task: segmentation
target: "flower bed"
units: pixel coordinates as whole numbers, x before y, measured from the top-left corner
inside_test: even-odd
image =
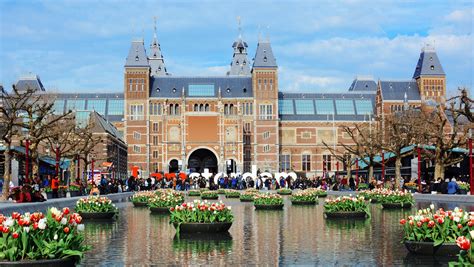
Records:
[[[75,211],[79,213],[84,219],[105,219],[112,218],[118,211],[118,210],[109,198],[105,197],[91,196],[92,197],[82,198],[76,202]]]
[[[217,203],[210,203],[206,201],[195,200],[194,202],[184,203],[175,207],[170,209],[171,214],[170,221],[176,229],[178,234],[181,232],[204,233],[227,232],[233,221],[233,215],[231,211],[231,207],[228,207],[221,202]]]
[[[239,191],[230,189],[228,191],[227,189],[225,194],[226,198],[239,198],[241,194]]]
[[[226,190],[227,189],[220,188],[222,189],[218,189],[217,192],[219,194],[225,194]]]
[[[317,203],[317,198],[315,194],[314,194],[310,191],[302,191],[292,194],[291,199],[292,204],[295,205],[313,205]]]
[[[184,201],[184,196],[182,193],[175,191],[168,191],[158,196],[157,196],[148,200],[148,206],[152,212],[168,212],[169,208],[174,207],[183,203]]]
[[[327,218],[337,218],[335,217],[343,218],[341,217],[348,218],[364,217],[370,216],[370,213],[368,204],[364,197],[358,196],[360,197],[351,197],[344,196],[333,199],[325,199],[324,212]]]
[[[292,194],[292,190],[287,188],[284,188],[277,190],[277,193],[281,195],[290,195]]]
[[[456,240],[456,244],[460,250],[459,254],[458,255],[458,262],[451,262],[450,261],[449,266],[474,266],[474,248],[471,244],[474,236],[474,230],[470,231],[468,236],[459,236]]]
[[[257,210],[260,209],[282,209],[284,205],[283,203],[283,199],[280,195],[276,194],[266,193],[262,193],[254,196],[254,205]]]
[[[381,192],[380,196],[378,198],[378,203],[381,203],[384,208],[410,208],[414,203],[414,199],[412,193],[409,192],[405,190],[406,191],[393,190],[387,189],[383,189]]]
[[[191,190],[188,192],[188,196],[192,197],[193,196],[198,196],[198,198],[201,194],[201,191],[199,190]]]
[[[474,214],[461,210],[463,209],[456,208],[452,211],[445,211],[441,209],[434,211],[434,207],[432,204],[430,208],[419,210],[415,214],[400,220],[400,224],[403,225],[404,234],[403,241],[407,244],[418,242],[428,243],[427,245],[432,248],[412,252],[423,254],[433,254],[442,255],[436,248],[442,245],[453,244],[456,242],[457,237],[463,236],[467,236],[474,225]]]
[[[29,213],[21,214],[15,211],[8,217],[0,214],[0,229],[3,233],[0,239],[0,260],[1,264],[12,264],[24,262],[27,265],[34,265],[37,261],[64,259],[72,259],[76,261],[82,257],[84,252],[91,248],[83,244],[84,240],[82,219],[79,214],[70,212],[69,208],[65,208],[61,211],[55,208],[50,208],[45,215],[41,213]]]
[[[404,185],[407,189],[408,190],[412,192],[413,193],[417,191],[418,189],[418,184],[414,182],[408,182],[410,183],[405,183]]]
[[[252,202],[254,200],[254,196],[259,193],[258,192],[247,190],[240,194],[240,201],[243,202]]]
[[[357,187],[358,189],[359,190],[367,190],[369,189],[369,185],[365,183],[360,183],[360,185],[359,183]]]
[[[459,193],[462,194],[468,194],[466,193],[470,191],[470,184],[465,182],[458,181],[457,183],[459,187]]]
[[[327,191],[324,190],[319,188],[308,188],[310,189],[306,189],[305,191],[310,192],[314,195],[319,198],[324,197],[328,196],[327,195]]]
[[[132,200],[133,205],[137,207],[141,206],[146,207],[149,199],[154,197],[157,195],[156,192],[148,191],[139,191],[141,192],[137,192],[132,196],[130,198],[131,202]]]
[[[202,191],[201,194],[201,198],[204,199],[218,199],[218,193],[214,191]]]

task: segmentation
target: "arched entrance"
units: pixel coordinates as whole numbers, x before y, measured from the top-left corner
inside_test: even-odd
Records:
[[[188,160],[188,168],[189,168],[191,172],[196,172],[200,173],[204,171],[205,168],[208,168],[210,173],[217,173],[218,169],[218,163],[217,158],[213,152],[208,149],[202,148],[200,148],[191,153]]]
[[[178,163],[179,163],[177,159],[174,159],[170,161],[169,166],[169,173],[175,173],[178,169],[179,168]]]

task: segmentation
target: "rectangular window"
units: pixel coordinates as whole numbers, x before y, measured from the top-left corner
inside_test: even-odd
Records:
[[[133,151],[136,153],[140,153],[141,151],[141,150],[140,146],[136,145],[133,146]]]
[[[246,133],[250,133],[251,131],[251,123],[248,123],[248,122],[244,124],[244,132]]]
[[[130,120],[143,120],[144,116],[143,115],[143,105],[139,104],[134,104],[130,105]]]
[[[141,134],[138,132],[134,131],[133,134],[133,138],[136,140],[141,140]]]
[[[150,115],[161,115],[162,111],[161,110],[161,103],[151,103],[150,106]]]
[[[291,164],[290,160],[291,156],[287,154],[284,154],[280,156],[280,171],[289,171],[291,169],[290,164]]]
[[[158,136],[153,136],[152,139],[152,145],[157,146],[158,144]]]
[[[267,131],[263,133],[263,139],[269,139],[270,137],[270,133],[271,132]]]
[[[188,87],[188,96],[215,96],[215,89],[213,84],[189,84]]]
[[[152,128],[153,132],[158,132],[159,130],[159,124],[155,122],[155,124],[154,122]]]
[[[335,100],[336,104],[337,114],[340,115],[355,115],[353,100]]]
[[[53,110],[55,115],[62,115],[64,112],[64,102],[66,101],[62,100],[55,100],[53,106]]]
[[[304,139],[311,139],[311,132],[307,131],[303,132],[302,131],[301,138]]]
[[[315,100],[317,114],[322,115],[334,114],[334,107],[333,100],[322,99],[319,99]]]
[[[270,151],[270,145],[265,145],[263,148],[263,152],[265,152],[265,153]]]
[[[129,79],[129,91],[133,91],[133,79]]]
[[[355,104],[357,112],[358,115],[362,115],[373,114],[373,108],[372,101],[370,100],[355,100]]]
[[[109,100],[108,103],[108,110],[107,115],[119,115],[123,116],[124,112],[124,100]]]
[[[68,99],[66,103],[66,109],[67,111],[72,110],[72,111],[81,110],[85,110],[85,100],[77,100]]]
[[[307,115],[314,115],[314,107],[313,100],[295,100],[296,113],[298,114]]]
[[[325,171],[331,171],[331,155],[323,155],[323,166]]]
[[[286,99],[282,100],[279,100],[279,113],[282,115],[293,115],[294,113],[293,100],[291,99]]]
[[[88,100],[87,103],[87,109],[89,110],[93,110],[102,115],[105,115],[106,107],[106,99],[96,99],[92,100]]]
[[[311,171],[311,155],[305,154],[303,154],[302,157],[302,170],[305,171]]]
[[[156,159],[158,158],[158,151],[154,150],[152,154],[152,156],[155,160]]]
[[[261,120],[271,120],[273,116],[272,117],[273,111],[272,105],[260,105],[260,116],[259,116]]]

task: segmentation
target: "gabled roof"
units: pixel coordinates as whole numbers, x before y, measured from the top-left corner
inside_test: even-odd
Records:
[[[45,91],[45,89],[43,85],[39,76],[37,75],[31,74],[33,75],[29,75],[21,77],[20,78],[17,82],[16,85],[17,90],[21,91],[25,91],[29,89],[31,90],[40,91]]]
[[[116,127],[114,126],[98,113],[94,111],[91,111],[90,114],[91,118],[95,124],[94,127],[95,127],[94,131],[100,131],[108,133],[116,138],[122,142],[125,143],[122,138]]]
[[[135,40],[137,41],[132,41],[130,49],[128,55],[126,59],[125,67],[149,67],[148,60],[145,49],[143,40]]]
[[[249,76],[231,76],[209,77],[188,77],[166,76],[161,77],[151,77],[150,97],[165,98],[181,98],[183,89],[186,97],[205,98],[217,98],[220,88],[221,97],[226,98],[240,98],[253,97],[252,82],[252,78]],[[199,89],[194,90],[194,88],[198,87],[203,85],[205,92],[204,94],[200,94]],[[193,92],[190,93],[190,87],[194,87]]]
[[[434,49],[425,47],[420,54],[420,55],[413,77],[415,79],[421,76],[445,76],[445,73]]]
[[[386,101],[395,100],[399,100],[403,101],[405,98],[405,93],[406,93],[408,101],[421,101],[420,93],[417,84],[415,80],[399,81],[395,81],[387,80],[385,81],[379,81],[383,100]]]
[[[272,68],[277,68],[277,63],[272,51],[271,45],[269,41],[259,41],[254,59],[253,68],[257,67]]]
[[[365,77],[356,77],[349,88],[349,91],[376,91],[377,89],[377,85],[375,81],[371,78]]]

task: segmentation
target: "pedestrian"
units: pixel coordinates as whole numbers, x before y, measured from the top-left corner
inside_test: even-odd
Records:
[[[52,196],[52,198],[58,198],[59,182],[58,176],[55,176],[51,182]]]
[[[451,182],[448,183],[447,192],[449,194],[456,194],[456,193],[459,189],[459,187],[457,183],[455,178],[453,178],[452,177]]]

